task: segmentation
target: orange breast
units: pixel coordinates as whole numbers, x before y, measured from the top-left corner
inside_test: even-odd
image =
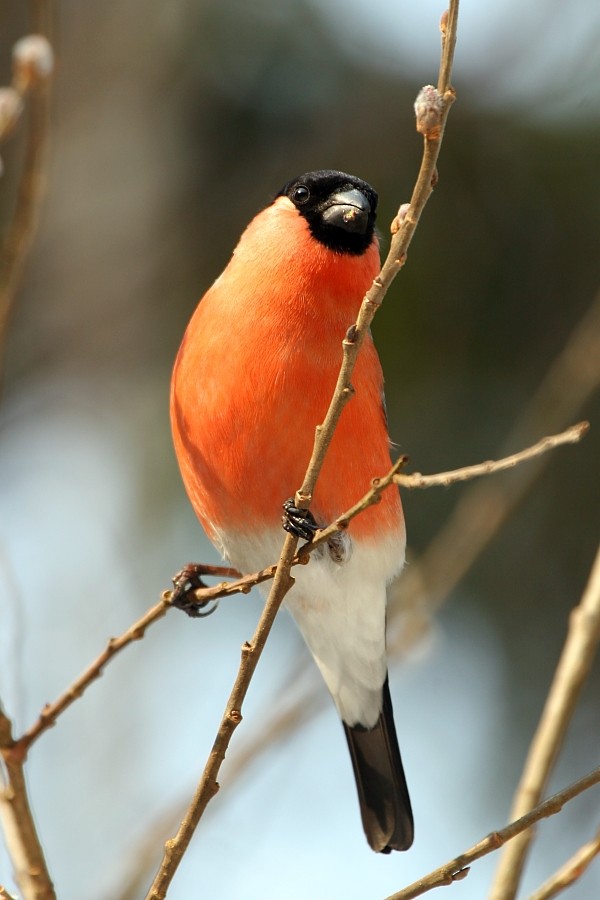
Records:
[[[321,247],[309,235],[299,215],[274,206],[257,217],[242,238],[230,264],[203,299],[189,325],[175,365],[172,386],[171,412],[175,446],[186,488],[196,512],[210,535],[214,528],[247,531],[263,526],[275,527],[280,523],[282,502],[300,488],[312,449],[316,425],[323,421],[332,395],[342,359],[341,342],[379,266],[376,244],[362,257],[339,256]],[[389,445],[382,404],[382,373],[370,336],[361,350],[353,378],[355,394],[343,412],[318,481],[311,508],[318,521],[327,524],[367,492],[372,478],[390,467]],[[351,534],[367,536],[402,527],[398,491],[390,488],[379,503],[352,521]]]

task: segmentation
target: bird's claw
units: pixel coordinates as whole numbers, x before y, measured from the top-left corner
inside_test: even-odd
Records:
[[[187,613],[188,616],[195,618],[211,615],[216,609],[219,601],[214,601],[214,606],[210,606],[211,601],[197,602],[194,593],[197,589],[208,587],[200,578],[204,571],[204,566],[192,563],[188,563],[172,579],[174,587],[170,599],[171,605]]]
[[[290,498],[283,503],[284,514],[282,518],[283,529],[301,539],[311,542],[316,532],[321,529],[310,510],[302,508],[296,507],[293,498]]]

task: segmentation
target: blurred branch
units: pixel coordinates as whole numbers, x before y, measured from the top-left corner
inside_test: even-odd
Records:
[[[389,286],[406,260],[406,254],[422,212],[433,189],[436,175],[435,169],[447,117],[454,98],[450,83],[459,1],[450,0],[450,9],[443,41],[437,96],[431,106],[429,99],[418,105],[427,88],[422,90],[415,105],[418,131],[423,134],[424,144],[422,162],[409,207],[393,236],[389,252],[380,272],[363,300],[355,325],[350,327],[343,342],[343,358],[336,386],[324,422],[316,428],[314,447],[301,489],[296,492],[296,505],[308,509],[316,482],[335,429],[344,408],[352,395],[351,377],[358,354],[376,312],[380,306]],[[234,730],[241,720],[241,707],[257,664],[284,596],[293,584],[291,572],[298,540],[294,535],[288,534],[285,539],[271,589],[251,644],[244,644],[239,670],[210,755],[191,803],[176,836],[166,843],[163,861],[147,896],[148,900],[163,900],[200,819],[208,803],[218,790],[217,776]]]
[[[579,849],[560,869],[529,897],[529,900],[550,900],[569,887],[582,876],[592,862],[600,852],[600,829],[594,838]]]
[[[438,609],[522,501],[537,479],[547,461],[541,457],[499,487],[489,480],[470,487],[461,497],[447,521],[420,556],[407,567],[392,589],[396,596],[390,604],[388,615],[388,650],[398,652],[406,643],[406,615],[412,613],[416,628],[422,628],[424,621]],[[564,427],[566,422],[578,415],[600,385],[600,292],[598,292],[587,310],[575,327],[562,351],[553,362],[537,390],[523,409],[504,442],[501,452],[526,443],[535,435]]]
[[[580,604],[572,611],[566,640],[536,733],[532,742],[511,811],[511,819],[521,816],[539,802],[564,738],[583,685],[589,673],[600,638],[600,546]],[[490,900],[512,900],[516,894],[533,832],[527,831],[507,847],[500,860],[490,895]]]
[[[55,894],[42,849],[29,803],[23,768],[23,761],[19,754],[14,755],[11,723],[0,707],[0,753],[3,763],[3,769],[0,773],[0,813],[8,852],[12,862],[16,881],[25,900],[55,900]]]
[[[4,886],[0,885],[0,900],[18,900],[13,895],[9,893],[7,889]]]
[[[29,100],[27,140],[23,169],[18,188],[15,213],[0,249],[0,361],[3,355],[10,315],[37,227],[39,209],[45,186],[45,163],[49,124],[50,94],[49,85],[53,67],[52,49],[46,38],[40,35],[29,35],[16,43],[13,49],[13,78],[11,87],[2,89],[3,102],[0,106],[0,140],[10,134],[20,119],[25,99]]]
[[[551,816],[559,812],[567,802],[600,782],[600,766],[576,782],[551,797],[517,820],[498,831],[493,832],[462,854],[400,891],[387,897],[386,900],[412,900],[437,887],[448,886],[467,876],[471,863],[496,850],[515,837],[531,827],[543,818]]]

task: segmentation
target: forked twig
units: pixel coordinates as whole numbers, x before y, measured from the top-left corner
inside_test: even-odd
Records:
[[[0,707],[0,753],[4,767],[4,777],[0,783],[0,812],[6,844],[13,867],[16,881],[23,895],[26,900],[55,900],[55,893],[29,803],[23,768],[23,760],[12,756],[10,752],[12,744],[12,724]]]

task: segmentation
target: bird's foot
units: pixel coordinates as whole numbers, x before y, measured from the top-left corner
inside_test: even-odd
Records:
[[[202,564],[188,563],[172,579],[174,587],[170,599],[171,605],[185,612],[191,617],[205,617],[213,613],[218,605],[218,601],[207,600],[203,601],[198,601],[195,595],[195,591],[207,587],[201,576],[206,575],[222,575],[232,577],[239,577],[240,573],[233,569],[224,567],[210,566]]]
[[[294,498],[290,498],[283,503],[284,514],[282,518],[283,529],[301,539],[311,542],[316,532],[321,529],[310,510],[301,508],[295,506]]]

